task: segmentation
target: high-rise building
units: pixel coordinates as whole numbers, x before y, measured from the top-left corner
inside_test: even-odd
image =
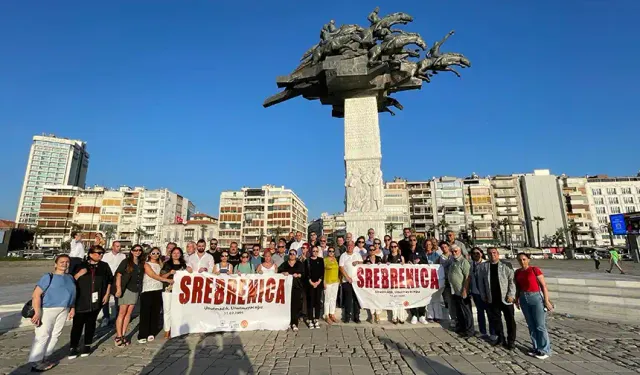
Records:
[[[566,244],[573,245],[572,238],[575,240],[575,246],[580,247],[596,245],[594,220],[588,198],[586,185],[587,181],[587,177],[568,177],[562,174],[558,179],[563,196],[563,201],[565,210],[567,231],[566,239]],[[576,223],[572,234],[572,223]]]
[[[443,237],[443,229],[448,230],[453,230],[458,234],[464,229],[466,229],[464,201],[463,196],[463,181],[459,178],[446,176],[435,179],[436,214],[433,219],[436,225],[436,236]]]
[[[532,173],[520,176],[520,181],[522,192],[528,237],[532,246],[540,246],[547,245],[544,240],[546,238],[552,238],[559,230],[564,234],[566,226],[564,215],[564,205],[561,199],[561,194],[556,175],[551,174],[549,170],[546,169],[542,170],[536,170]],[[539,229],[539,241],[538,238],[538,227]],[[535,220],[537,218],[542,220]]]
[[[463,190],[465,209],[465,219],[467,235],[477,243],[488,242],[493,242],[493,237],[492,224],[494,221],[494,202],[492,185],[488,178],[481,178],[475,174],[463,181]]]
[[[493,191],[495,215],[492,228],[494,239],[500,241],[501,238],[508,244],[515,246],[524,246],[527,241],[525,226],[525,218],[522,197],[518,175],[498,175],[491,177],[491,183]],[[505,223],[507,225],[505,232]]]
[[[265,185],[260,188],[243,188],[239,191],[226,191],[221,193],[220,200],[219,231],[219,247],[228,248],[232,242],[236,242],[241,246],[249,246],[256,243],[261,243],[264,247],[271,236],[281,236],[291,231],[301,231],[306,239],[307,232],[307,223],[308,211],[302,200],[290,189],[269,185]]]
[[[595,234],[595,238],[597,245],[610,245],[611,241],[610,234],[608,227],[610,215],[617,214],[640,211],[640,176],[630,177],[611,177],[604,175],[600,175],[587,178],[586,187],[585,185],[588,200],[592,214],[592,224]],[[613,245],[625,245],[626,241],[625,236],[613,235]]]
[[[386,182],[384,188],[384,210],[386,214],[385,225],[385,233],[383,234],[377,233],[376,235],[382,240],[384,234],[390,234],[396,239],[402,232],[403,228],[411,227],[411,219],[409,201],[409,191],[407,187],[407,181],[396,177],[392,182]],[[390,233],[392,228],[393,226],[393,233]]]
[[[66,185],[84,187],[85,183],[89,160],[89,155],[86,149],[86,143],[82,141],[42,135],[33,137],[33,141],[30,151],[16,217],[16,222],[33,226],[37,224],[40,207],[45,185]]]
[[[346,237],[346,222],[342,213],[330,214],[325,212],[321,214],[320,218],[311,221],[308,226],[308,233],[315,232],[318,236],[323,235],[327,237],[327,240],[330,245],[335,245],[338,236]]]
[[[430,180],[422,181],[408,182],[406,183],[409,196],[410,225],[417,235],[430,236],[435,236],[435,199],[433,199],[435,189],[434,182]]]

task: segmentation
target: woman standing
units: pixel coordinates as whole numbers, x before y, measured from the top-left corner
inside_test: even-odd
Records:
[[[304,267],[302,263],[297,260],[297,252],[294,250],[290,250],[288,257],[289,257],[288,261],[282,263],[278,269],[278,272],[286,276],[291,275],[293,278],[293,282],[291,294],[291,302],[290,325],[291,329],[295,332],[297,332],[298,328],[297,326],[301,309],[301,306],[303,290]]]
[[[229,257],[229,253],[227,251],[223,251],[221,255],[221,259],[220,263],[216,264],[214,267],[214,271],[213,273],[217,275],[224,274],[232,274],[233,272],[233,266],[232,264],[228,262]]]
[[[138,300],[138,297],[141,290],[144,272],[144,260],[142,246],[136,244],[132,248],[127,258],[121,262],[116,272],[116,297],[119,298],[119,307],[118,316],[116,322],[116,330],[115,345],[119,347],[129,345],[130,341],[125,337],[131,318],[132,313]]]
[[[69,359],[74,359],[79,355],[85,357],[90,354],[95,330],[97,317],[103,306],[109,301],[110,295],[110,290],[113,278],[109,265],[101,260],[104,253],[102,246],[96,245],[90,248],[88,259],[81,264],[78,271],[74,277],[77,281],[75,307],[75,312],[71,332]],[[84,331],[84,344],[79,352],[78,348],[83,331]]]
[[[310,329],[320,328],[318,320],[320,318],[321,308],[321,296],[322,298],[324,271],[324,263],[323,258],[319,256],[320,251],[318,246],[312,246],[312,253],[305,263],[308,283],[307,288],[307,299],[308,315],[309,321],[308,325]]]
[[[264,260],[262,264],[257,267],[256,273],[261,274],[273,274],[277,273],[277,267],[275,263],[273,263],[272,259],[272,255],[271,251],[268,250],[264,252],[264,257],[263,255]]]
[[[429,303],[426,307],[426,317],[428,323],[439,322],[442,318],[442,296],[443,288],[440,288],[439,290],[432,294],[431,299]],[[425,252],[426,260],[427,264],[438,264],[441,254],[440,250],[436,247],[434,247],[432,240],[425,240]]]
[[[382,264],[382,257],[376,254],[381,253],[379,254],[383,255],[379,247],[380,246],[371,245],[368,257],[364,259],[364,264]],[[380,323],[380,317],[385,311],[381,310],[369,309],[372,316],[372,322]]]
[[[335,248],[329,246],[327,257],[324,258],[324,288],[325,292],[324,299],[324,312],[325,320],[330,324],[339,322],[338,321],[334,314],[335,314],[336,305],[339,286],[339,279],[338,275],[339,271],[339,266],[338,261],[335,256]]]
[[[247,252],[243,252],[241,256],[241,261],[235,268],[234,273],[240,275],[247,274],[251,274],[255,273],[253,267],[253,266],[249,261],[250,256]]]
[[[470,288],[471,296],[476,307],[476,312],[479,330],[482,335],[486,337],[487,335],[486,322],[489,321],[489,334],[493,337],[494,331],[491,325],[491,321],[488,317],[488,306],[483,300],[480,294],[481,283],[479,271],[483,262],[485,261],[485,256],[483,251],[478,247],[474,247],[471,251],[471,256],[472,260],[471,265],[471,275]]]
[[[390,245],[390,253],[387,257],[387,264],[405,264],[404,257],[400,254],[399,249],[398,243],[395,241],[391,241],[389,247]],[[393,324],[404,324],[407,318],[407,314],[406,310],[401,306],[396,306],[392,311],[392,320]]]
[[[537,267],[529,265],[530,259],[529,255],[524,253],[519,253],[517,257],[521,268],[515,271],[514,279],[516,287],[516,307],[522,310],[526,320],[532,341],[532,349],[528,354],[539,359],[547,359],[551,353],[551,345],[546,325],[546,314],[545,309],[552,312],[553,306],[549,299],[549,295],[545,280],[541,270]]]
[[[169,279],[173,279],[175,274],[177,271],[186,270],[187,265],[183,257],[183,250],[179,247],[175,247],[170,252],[168,261],[164,264],[160,274]],[[164,285],[164,290],[162,294],[163,310],[163,328],[165,332],[164,336],[166,339],[170,338],[171,322],[171,306],[172,284],[166,283]]]
[[[444,268],[445,284],[442,294],[443,303],[442,316],[450,318],[450,328],[455,329],[456,317],[455,305],[452,304],[451,288],[449,284],[448,275],[448,270],[453,261],[453,259],[449,245],[446,241],[441,241],[440,244],[441,255],[437,262]]]
[[[75,305],[76,287],[74,278],[67,273],[70,262],[69,255],[60,255],[55,258],[54,272],[43,275],[36,285],[32,295],[32,303],[34,314],[30,321],[35,325],[35,335],[29,356],[29,361],[32,365],[32,372],[44,372],[56,366],[57,362],[46,361],[47,357],[51,356],[66,321],[72,319],[75,313],[74,303]]]
[[[160,273],[163,265],[160,259],[161,255],[161,250],[157,247],[153,247],[149,254],[149,258],[144,265],[144,274],[142,286],[142,292],[140,295],[140,316],[138,338],[138,343],[143,344],[154,340],[155,336],[158,332],[158,324],[162,307],[162,297],[163,283],[173,284],[173,280],[169,278],[160,276]]]

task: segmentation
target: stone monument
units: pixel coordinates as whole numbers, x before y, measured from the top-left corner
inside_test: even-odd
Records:
[[[413,21],[413,16],[400,12],[380,17],[377,7],[368,16],[369,28],[350,23],[336,28],[334,19],[323,26],[320,35],[320,41],[303,54],[300,65],[288,76],[276,77],[277,86],[285,90],[266,99],[263,106],[268,107],[298,96],[311,100],[319,100],[323,105],[332,105],[332,116],[344,118],[345,156],[345,219],[348,231],[357,236],[366,235],[368,228],[374,228],[378,237],[385,233],[385,219],[383,182],[381,168],[381,148],[378,112],[386,112],[395,115],[391,108],[403,109],[402,105],[389,95],[399,91],[420,89],[423,82],[430,82],[432,77],[440,72],[451,72],[460,77],[454,66],[464,68],[472,66],[463,54],[440,51],[440,47],[455,31],[450,32],[428,49],[427,45],[419,34],[392,28],[396,25],[405,25]],[[425,56],[421,58],[422,51],[426,51]],[[418,49],[407,49],[415,45]]]

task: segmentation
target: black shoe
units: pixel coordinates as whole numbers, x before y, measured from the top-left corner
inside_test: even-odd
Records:
[[[495,347],[496,346],[500,345],[502,341],[500,338],[498,338],[492,341],[489,341],[490,345]]]
[[[343,319],[343,323],[349,323],[351,319],[349,316],[346,316],[344,320]]]
[[[357,324],[361,323],[361,320],[359,319],[354,319],[353,322]]]
[[[87,345],[86,344],[83,348],[80,356],[82,357],[86,357],[90,355],[91,353],[91,347]]]
[[[77,348],[70,348],[69,354],[67,358],[71,360],[77,358],[79,354],[79,352]]]
[[[515,350],[516,346],[514,342],[510,342],[512,343],[506,343],[503,345],[506,349],[510,351]]]

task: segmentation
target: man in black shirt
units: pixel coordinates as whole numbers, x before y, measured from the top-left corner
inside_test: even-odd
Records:
[[[400,240],[398,243],[401,253],[405,260],[409,257],[410,253],[411,246],[410,239],[412,232],[410,228],[404,228],[403,231],[404,239]]]
[[[237,242],[233,241],[235,242],[231,242],[230,246],[228,262],[233,266],[234,270],[237,265],[241,262],[241,256],[240,251],[239,251]]]
[[[218,240],[214,238],[210,240],[210,249],[206,251],[214,258],[215,265],[220,263],[222,251],[218,248]]]
[[[290,326],[294,333],[298,331],[298,324],[300,312],[302,305],[303,281],[305,278],[305,271],[303,263],[297,260],[297,253],[294,249],[288,252],[288,260],[282,263],[278,268],[278,273],[284,274],[286,276],[290,274],[293,278],[291,294]]]

